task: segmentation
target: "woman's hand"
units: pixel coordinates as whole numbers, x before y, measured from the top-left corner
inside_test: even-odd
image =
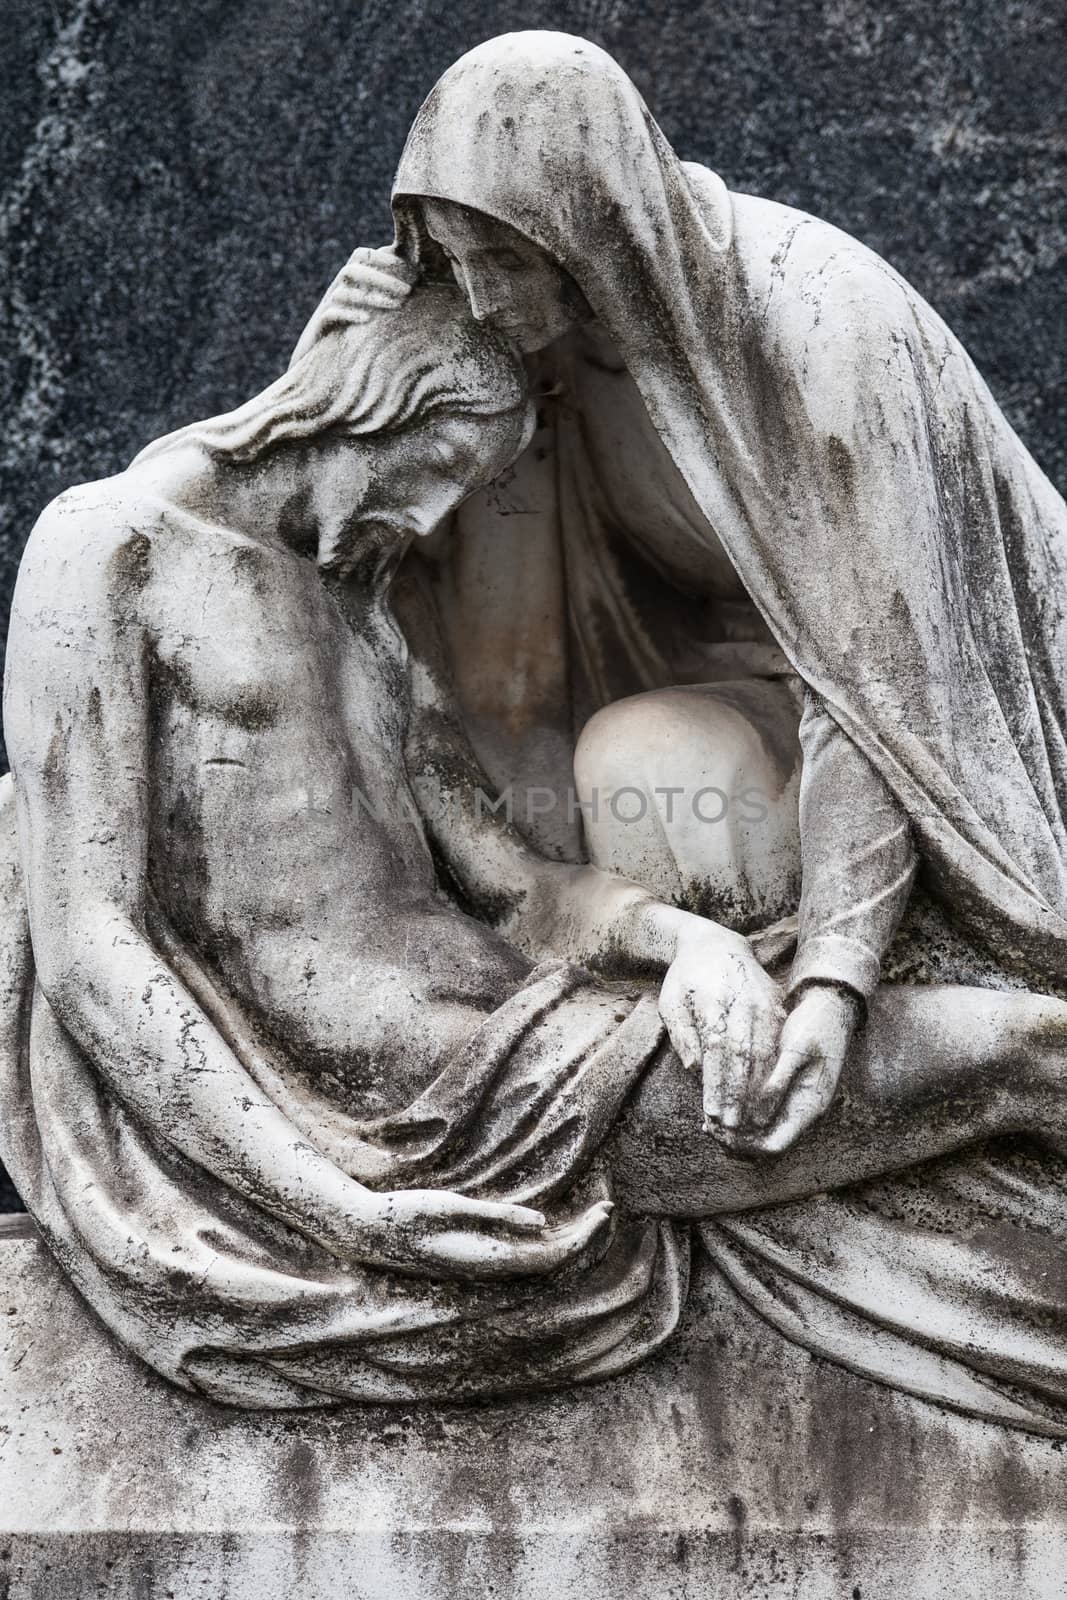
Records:
[[[855,1029],[862,1014],[862,1002],[849,988],[836,984],[813,982],[805,987],[782,1027],[777,1063],[758,1093],[754,1113],[762,1129],[744,1141],[745,1152],[775,1154],[789,1149],[828,1108],[834,1098]]]
[[[409,295],[416,278],[415,269],[401,258],[391,246],[373,249],[361,246],[353,253],[331,284],[301,336],[290,362],[290,367],[299,360],[323,333],[333,327],[366,322],[381,312],[398,309]]]
[[[576,1261],[589,1246],[606,1233],[613,1208],[610,1202],[598,1202],[567,1223],[547,1227],[543,1214],[526,1206],[477,1200],[443,1190],[399,1190],[371,1197],[367,1214],[354,1219],[349,1253],[369,1265],[416,1276],[483,1281],[551,1274]]]
[[[710,923],[680,938],[678,952],[667,971],[660,993],[659,1009],[674,1048],[684,1065],[703,1074],[704,1129],[728,1134],[749,1123],[760,1086],[770,1074],[778,1054],[780,1033],[785,1019],[780,990],[755,959],[745,939]]]

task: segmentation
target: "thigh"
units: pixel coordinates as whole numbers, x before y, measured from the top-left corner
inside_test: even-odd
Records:
[[[575,777],[590,857],[595,864],[635,879],[664,900],[746,931],[793,911],[799,892],[800,860],[798,806],[800,763],[797,704],[789,685],[779,680],[747,680],[734,683],[686,686],[635,696],[602,709],[583,730],[575,754]]]
[[[950,986],[885,986],[875,994],[867,1023],[854,1043],[838,1095],[824,1117],[789,1151],[774,1157],[732,1155],[713,1135],[703,1133],[699,1074],[685,1070],[669,1048],[660,1053],[625,1108],[606,1149],[620,1203],[640,1213],[696,1218],[780,1203],[898,1171],[998,1134],[1023,1131],[1061,1146],[1065,1116],[1056,1071],[1067,1047],[1067,1005],[1043,996]]]
[[[734,1157],[715,1139],[702,1131],[702,1085],[698,1074],[685,1068],[670,1047],[662,1048],[624,1108],[603,1151],[611,1175],[617,1204],[635,1214],[681,1218],[709,1217],[770,1202],[765,1196],[767,1175],[751,1159]]]

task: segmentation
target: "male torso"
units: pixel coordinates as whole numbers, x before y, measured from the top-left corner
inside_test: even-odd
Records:
[[[150,884],[169,923],[211,967],[226,994],[255,1014],[292,1063],[356,1110],[371,1113],[406,1103],[431,1079],[457,1044],[521,982],[528,965],[508,945],[439,897],[431,858],[415,814],[403,766],[408,702],[403,644],[382,605],[351,584],[331,593],[310,560],[279,546],[251,540],[158,505],[149,519],[138,517],[149,580],[136,599],[150,648]]]

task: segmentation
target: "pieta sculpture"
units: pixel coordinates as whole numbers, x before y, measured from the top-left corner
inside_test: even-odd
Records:
[[[4,710],[12,770],[0,793],[3,874],[0,1152],[49,1246],[107,1327],[165,1378],[219,1401],[256,1408],[502,1396],[616,1375],[670,1339],[698,1248],[777,1332],[867,1375],[1001,1423],[1067,1434],[1067,674],[1067,507],[1011,430],[955,336],[891,267],[833,226],[727,188],[713,172],[678,160],[623,71],[596,46],[560,33],[514,33],[477,48],[444,74],[415,119],[395,180],[393,246],[355,250],[313,316],[284,375],[241,408],[158,439],[116,476],[68,491],[45,510],[26,545],[12,615]]]

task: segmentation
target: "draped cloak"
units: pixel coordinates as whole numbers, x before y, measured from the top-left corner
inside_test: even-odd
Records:
[[[690,519],[693,539],[724,548],[769,630],[738,642],[679,593],[673,607],[652,564],[636,580],[587,455],[572,353],[584,334],[566,336],[536,364],[540,431],[509,480],[466,505],[436,567],[437,593],[460,701],[476,748],[495,783],[566,785],[575,735],[585,716],[614,697],[674,681],[795,671],[909,818],[927,886],[965,937],[957,978],[996,986],[1021,969],[1033,987],[1061,989],[1067,980],[1067,721],[1063,666],[1067,629],[1067,507],[1009,426],[965,351],[940,318],[886,262],[834,227],[783,205],[729,191],[712,171],[678,160],[625,73],[598,47],[570,35],[530,32],[499,37],[463,56],[436,84],[413,124],[393,188],[398,248],[432,269],[434,247],[419,217],[420,196],[458,203],[508,224],[548,253],[577,282],[701,515]],[[1030,1165],[1000,1148],[962,1156],[901,1179],[703,1228],[717,1264],[770,1321],[817,1352],[917,1392],[952,1398],[948,1369],[1015,1379],[1065,1401],[1067,1187],[1060,1163]],[[1052,1361],[1040,1379],[1021,1357],[1016,1317],[1036,1295]],[[541,832],[541,846],[573,855],[577,837],[553,818]],[[997,1306],[979,1333],[973,1315],[995,1282]],[[921,1376],[936,1350],[939,1376]]]
[[[619,1373],[645,1357],[673,1333],[684,1303],[690,1267],[685,1223],[619,1216],[605,1241],[553,1277],[470,1284],[407,1276],[340,1259],[185,1156],[171,1141],[168,1120],[131,1110],[54,1012],[36,979],[18,848],[13,783],[0,777],[0,1156],[48,1245],[84,1297],[119,1340],[170,1381],[219,1401],[250,1408],[300,1408],[354,1402],[452,1401],[542,1390]],[[309,1087],[150,905],[149,932],[156,949],[214,1023],[263,1093],[289,1117],[300,1137],[372,1189],[435,1188],[538,1206],[556,1223],[610,1193],[610,1178],[597,1157],[622,1104],[663,1044],[654,996],[629,990],[606,994],[579,967],[545,962],[480,1025],[415,1102],[383,1117],[357,1118],[327,1086]]]

